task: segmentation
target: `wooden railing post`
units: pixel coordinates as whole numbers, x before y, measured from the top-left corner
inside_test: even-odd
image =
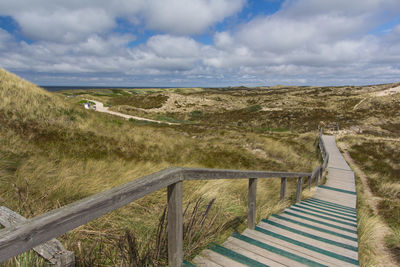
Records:
[[[247,227],[250,229],[254,229],[256,221],[256,200],[257,182],[257,178],[251,178],[249,179],[248,192],[248,212]]]
[[[308,190],[312,189],[311,188],[311,182],[312,176],[308,176],[308,182],[307,180],[308,186]]]
[[[322,166],[320,166],[318,173],[316,177],[316,186],[319,186],[319,181],[322,177]]]
[[[302,185],[303,181],[303,177],[299,177],[298,180],[297,186],[296,197],[296,203],[299,203],[301,201]]]
[[[181,181],[168,186],[168,250],[168,260],[169,266],[174,267],[181,267],[183,263],[183,231],[182,198],[182,181]]]
[[[284,177],[282,178],[281,179],[281,183],[280,196],[280,200],[283,201],[285,200],[286,194],[286,189],[287,179],[288,178]]]

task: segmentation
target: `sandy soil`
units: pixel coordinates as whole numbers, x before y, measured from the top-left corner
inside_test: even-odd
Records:
[[[391,95],[395,94],[400,93],[400,86],[396,86],[398,87],[391,88],[381,91],[372,93],[373,96],[378,96],[376,97],[383,96]]]
[[[131,118],[136,120],[152,122],[158,123],[162,123],[170,125],[179,125],[176,123],[172,123],[154,120],[140,117],[124,114],[119,112],[111,111],[108,107],[104,107],[103,103],[95,100],[89,100],[88,98],[88,101],[94,102],[96,105],[96,111],[110,114],[122,117],[126,119],[130,119]]]

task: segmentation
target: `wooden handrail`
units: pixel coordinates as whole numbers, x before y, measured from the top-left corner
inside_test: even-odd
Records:
[[[279,172],[235,170],[192,168],[168,168],[132,181],[122,185],[91,196],[27,220],[17,225],[0,230],[0,263],[49,240],[57,237],[77,227],[87,223],[103,215],[161,189],[168,188],[168,257],[170,266],[181,266],[183,261],[182,202],[182,181],[189,180],[232,179],[249,179],[249,194],[248,228],[254,228],[256,215],[256,190],[257,178],[281,178],[281,200],[285,199],[287,178],[298,178],[296,197],[296,201],[300,202],[303,178],[308,177],[309,181],[315,177],[319,170],[325,169],[329,156],[323,153],[324,165],[316,167],[312,173],[298,172]],[[320,145],[321,151],[325,151],[324,144]]]

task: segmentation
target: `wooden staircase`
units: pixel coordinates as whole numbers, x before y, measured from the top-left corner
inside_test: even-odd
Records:
[[[358,249],[356,203],[356,195],[354,174],[337,148],[334,137],[324,135],[322,138],[326,151],[329,155],[327,182],[323,185],[318,186],[313,197],[289,207],[279,214],[273,215],[267,219],[263,219],[254,229],[246,229],[242,234],[234,233],[223,245],[212,244],[193,259],[192,263],[184,261],[184,266],[315,266],[350,266],[359,265],[358,256]]]

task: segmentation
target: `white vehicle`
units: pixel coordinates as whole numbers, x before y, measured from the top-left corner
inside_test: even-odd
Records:
[[[90,107],[89,103],[84,103],[84,108],[86,109],[90,109]]]

